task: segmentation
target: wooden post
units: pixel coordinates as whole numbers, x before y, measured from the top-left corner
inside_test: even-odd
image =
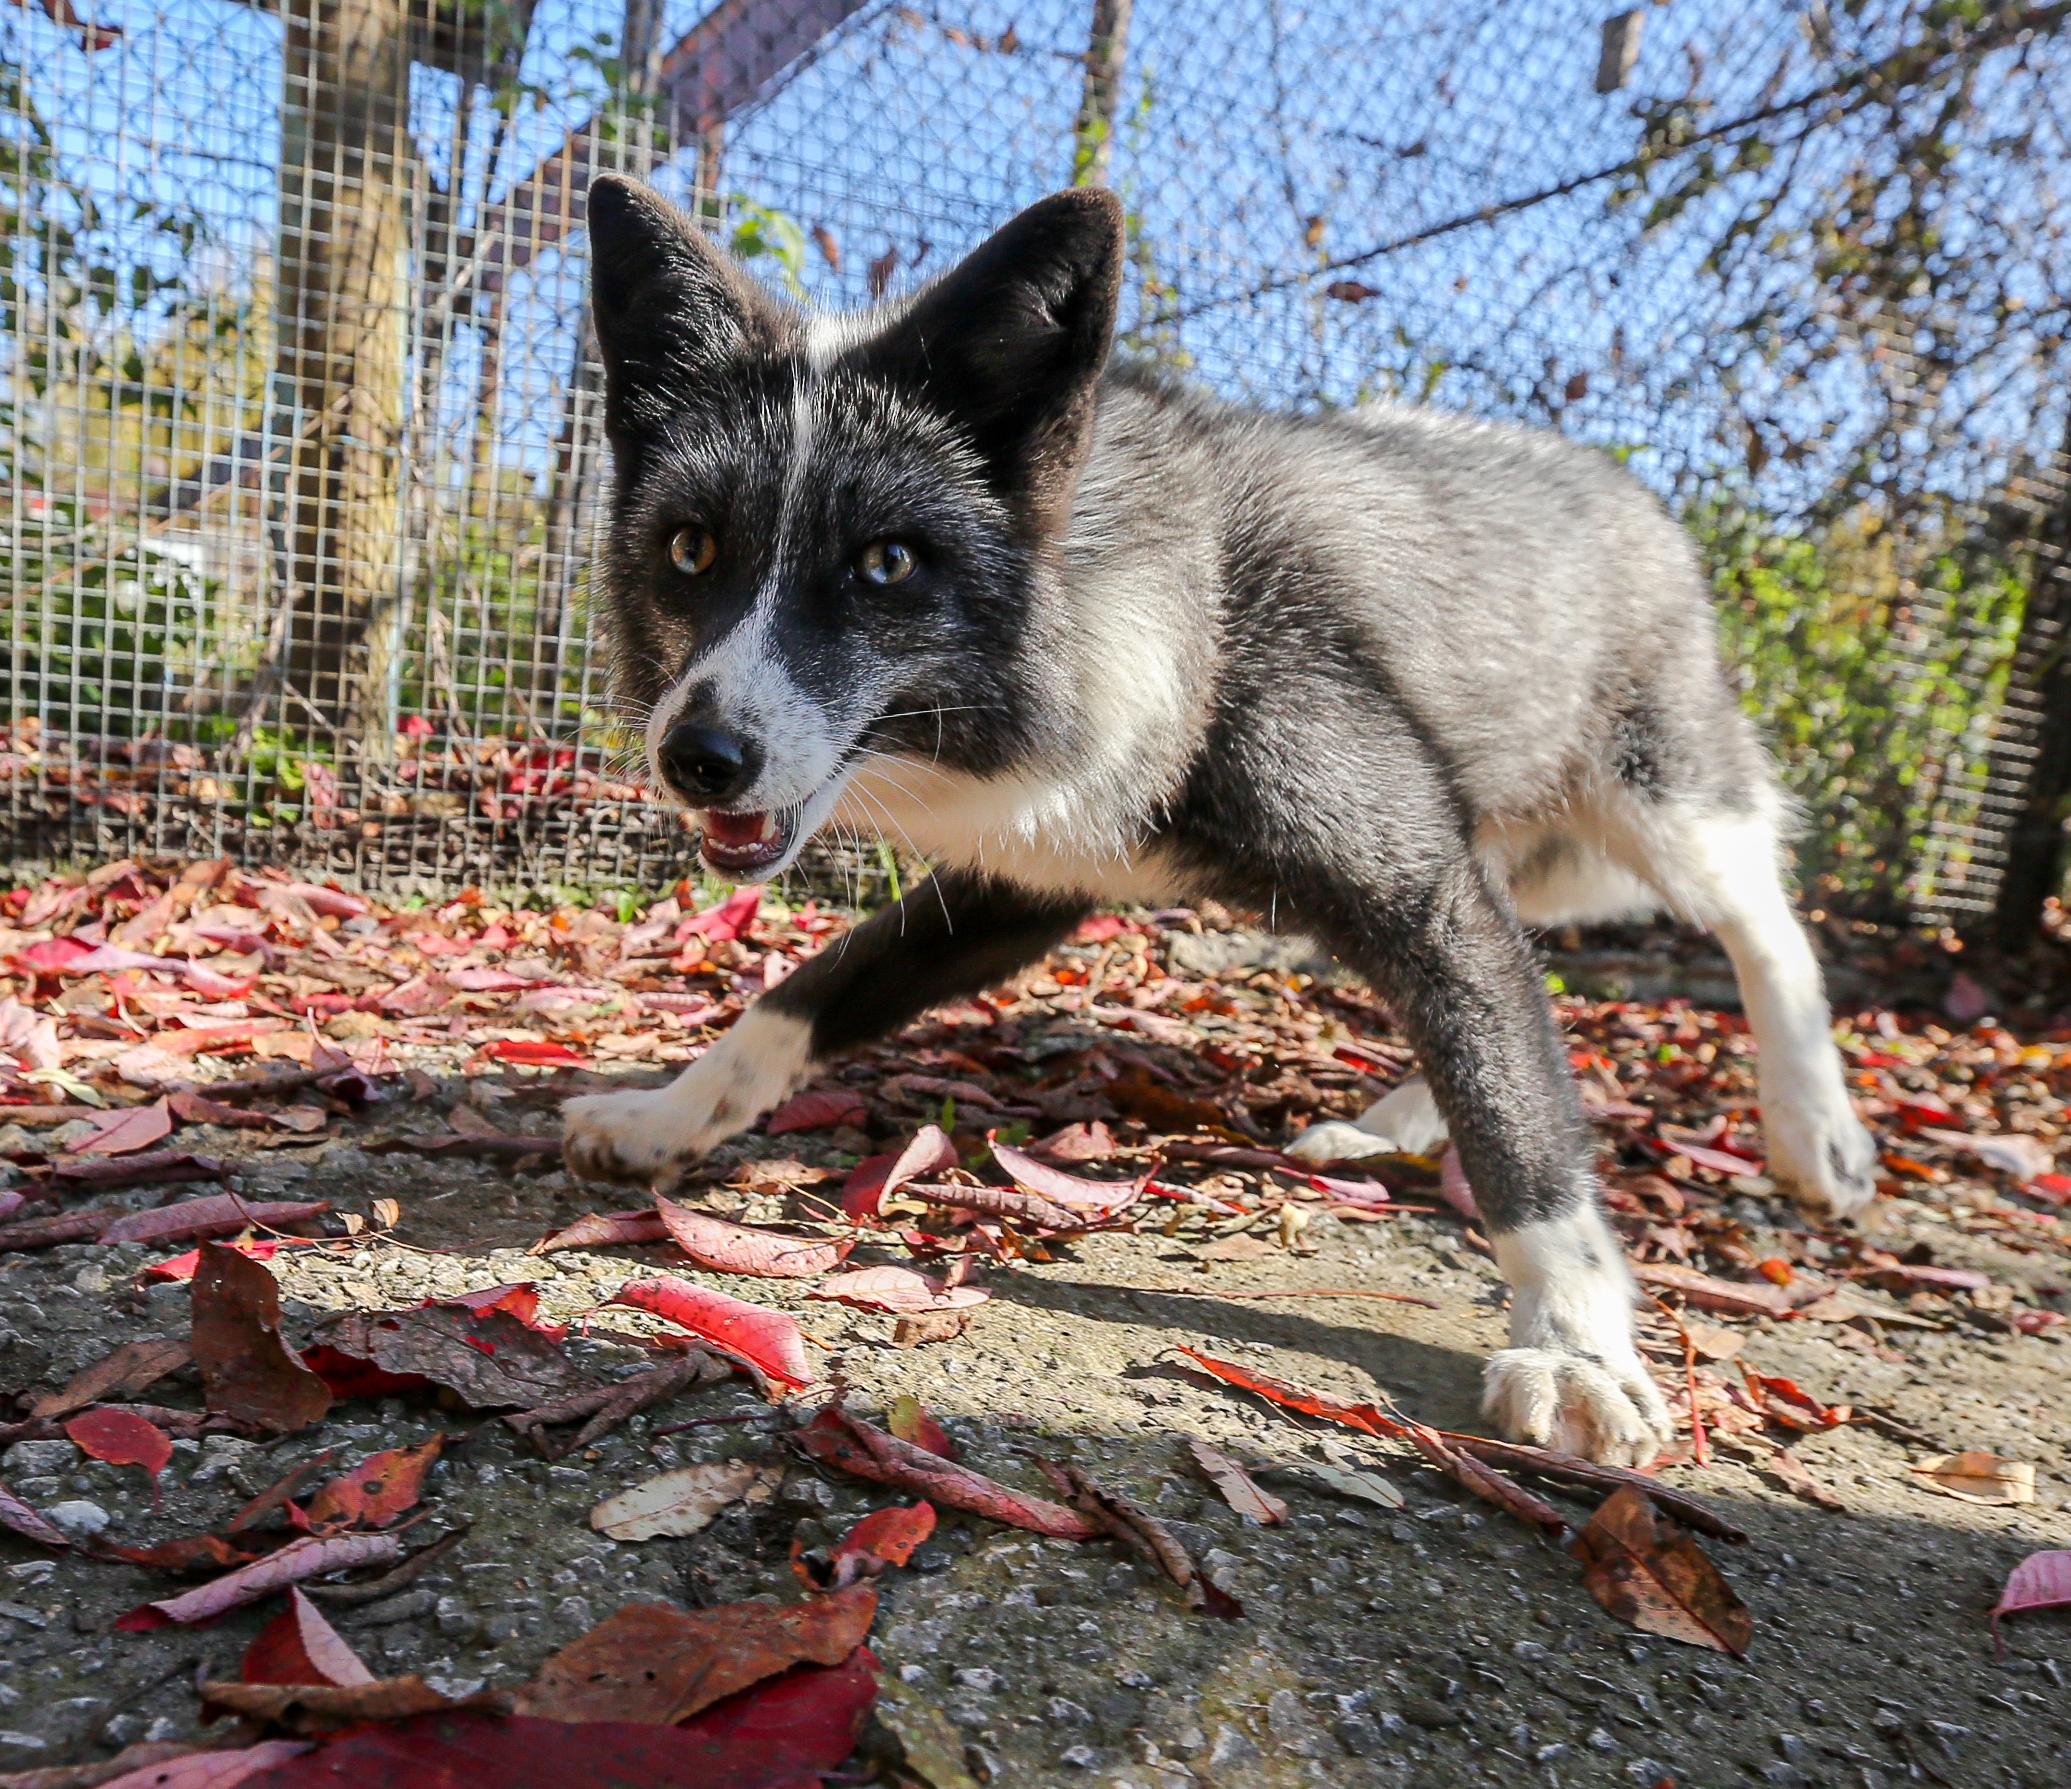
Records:
[[[282,672],[287,689],[308,705],[294,720],[344,727],[361,751],[384,756],[392,744],[391,690],[401,609],[400,512],[408,318],[406,248],[408,48],[406,0],[290,0],[284,11],[283,150],[279,177],[276,384],[301,429],[288,480],[292,633]]]
[[[1075,186],[1103,186],[1108,182],[1133,0],[1093,0],[1081,103],[1074,127],[1071,183]]]

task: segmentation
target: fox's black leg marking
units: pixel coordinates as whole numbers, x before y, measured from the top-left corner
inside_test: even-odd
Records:
[[[760,1006],[809,1025],[813,1058],[821,1059],[881,1036],[931,1007],[1002,982],[1048,953],[1084,915],[1091,903],[1080,897],[1040,894],[997,879],[946,869],[826,948],[764,996]]]
[[[1037,894],[985,877],[946,871],[828,946],[755,1004],[723,1038],[665,1088],[576,1098],[564,1108],[565,1150],[571,1170],[599,1177],[661,1178],[745,1127],[785,1096],[823,1059],[883,1034],[935,1004],[1003,981],[1050,950],[1086,910],[1080,899]]]
[[[1319,921],[1342,958],[1365,974],[1399,1017],[1429,1078],[1513,1291],[1510,1347],[1491,1357],[1486,1378],[1486,1406],[1504,1429],[1526,1439],[1613,1462],[1645,1462],[1672,1436],[1664,1403],[1633,1347],[1631,1285],[1619,1243],[1599,1209],[1585,1123],[1538,972],[1522,934],[1476,862],[1459,859],[1415,893],[1367,891],[1338,879],[1318,888]]]

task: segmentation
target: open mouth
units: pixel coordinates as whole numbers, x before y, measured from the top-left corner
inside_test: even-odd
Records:
[[[783,814],[767,811],[736,813],[707,810],[702,813],[701,856],[713,871],[742,880],[751,880],[781,862],[791,850],[798,817],[796,811]]]

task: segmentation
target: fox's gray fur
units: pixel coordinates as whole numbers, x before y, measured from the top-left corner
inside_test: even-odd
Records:
[[[1589,1138],[1520,922],[1584,919],[1661,903],[1717,930],[1736,960],[1759,1041],[1773,1167],[1836,1212],[1869,1197],[1873,1148],[1849,1109],[1813,960],[1777,881],[1779,793],[1718,664],[1708,596],[1687,540],[1655,500],[1603,455],[1550,436],[1395,407],[1293,418],[1237,407],[1107,360],[1122,258],[1119,207],[1083,190],[1034,206],[931,288],[862,318],[812,319],[768,297],[645,188],[607,179],[592,190],[593,289],[617,482],[600,576],[623,691],[644,710],[654,770],[740,843],[712,859],[774,874],[830,819],[885,832],[940,865],[935,879],[788,979],[670,1089],[574,1102],[570,1159],[595,1171],[656,1171],[746,1125],[828,1054],[1035,961],[1098,899],[1223,899],[1315,932],[1387,998],[1422,1056],[1430,1087],[1399,1089],[1353,1126],[1324,1125],[1294,1146],[1319,1159],[1453,1135],[1516,1294],[1512,1346],[1490,1363],[1490,1409],[1511,1432],[1606,1458],[1644,1460],[1667,1435],[1664,1405],[1631,1344],[1629,1281],[1595,1199]],[[876,582],[894,542],[907,575]]]

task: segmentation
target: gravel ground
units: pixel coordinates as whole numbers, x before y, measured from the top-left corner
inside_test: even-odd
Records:
[[[953,1517],[885,1589],[873,1644],[887,1670],[884,1718],[937,1789],[963,1785],[1548,1785],[2062,1785],[2071,1748],[2071,1614],[2011,1621],[1997,1658],[1984,1619],[2010,1567],[2035,1548],[2070,1546],[2071,1388],[2064,1331],[2017,1335],[1923,1298],[1930,1326],[1755,1321],[1740,1357],[1829,1401],[1873,1406],[1923,1439],[1856,1424],[1807,1438],[1797,1451],[1843,1508],[1816,1507],[1731,1457],[1671,1472],[1750,1532],[1746,1546],[1706,1545],[1755,1615],[1753,1647],[1739,1660],[1636,1634],[1594,1604],[1564,1552],[1385,1445],[1304,1425],[1174,1364],[1182,1341],[1342,1396],[1387,1394],[1430,1423],[1474,1427],[1478,1362],[1503,1333],[1502,1285],[1450,1214],[1363,1223],[1315,1217],[1298,1241],[1241,1261],[1202,1261],[1196,1235],[1097,1235],[991,1275],[992,1296],[957,1340],[893,1348],[891,1318],[812,1301],[777,1281],[745,1285],[753,1297],[795,1310],[860,1412],[917,1394],[985,1473],[1042,1489],[1036,1456],[1075,1463],[1155,1510],[1245,1605],[1231,1622],[1188,1614],[1168,1585],[1101,1543],[1076,1546]],[[546,1465],[497,1421],[399,1400],[341,1404],[318,1429],[271,1444],[218,1434],[176,1442],[157,1507],[139,1472],[86,1460],[68,1441],[19,1441],[0,1455],[0,1477],[74,1532],[142,1542],[215,1525],[298,1460],[335,1447],[342,1462],[443,1429],[453,1438],[428,1487],[432,1526],[473,1526],[434,1570],[387,1601],[329,1612],[376,1672],[507,1683],[626,1601],[795,1596],[789,1548],[826,1542],[884,1494],[795,1464],[768,1503],[735,1509],[696,1537],[614,1544],[586,1524],[593,1503],[671,1465],[771,1451],[782,1420],[735,1379],[635,1418],[575,1460]],[[549,1319],[581,1316],[626,1276],[665,1264],[660,1247],[529,1257],[525,1246],[600,1201],[557,1171],[515,1176],[473,1161],[365,1153],[339,1142],[250,1153],[245,1189],[262,1198],[318,1191],[349,1212],[402,1203],[395,1240],[277,1259],[292,1333],[330,1312],[533,1278]],[[121,1564],[43,1553],[0,1533],[0,1770],[77,1760],[196,1731],[196,1677],[231,1675],[265,1608],[199,1630],[117,1633],[111,1621],[167,1581]],[[186,1333],[189,1289],[134,1277],[162,1248],[82,1245],[0,1256],[0,1387],[50,1386],[129,1339]],[[1258,1459],[1373,1465],[1402,1492],[1393,1510],[1279,1478],[1290,1519],[1265,1529],[1237,1517],[1187,1463],[1188,1436]],[[2064,1304],[2062,1252],[2021,1253],[1952,1222],[1949,1187],[1931,1204],[1887,1198],[1872,1221],[1894,1253],[1928,1239],[1940,1264],[1977,1267],[2044,1303]],[[2032,1460],[2040,1499],[2026,1508],[1977,1507],[1931,1492],[1908,1468],[1932,1442]],[[550,1084],[519,1072],[500,1121],[526,1132],[544,1124]],[[1217,1298],[1216,1293],[1346,1287],[1418,1293],[1438,1309],[1358,1297]],[[1757,1253],[1792,1219],[1775,1201],[1735,1200]],[[595,1326],[570,1346],[630,1372],[643,1354]],[[748,1419],[659,1435],[695,1415]],[[250,1133],[222,1132],[203,1145],[237,1153]]]

